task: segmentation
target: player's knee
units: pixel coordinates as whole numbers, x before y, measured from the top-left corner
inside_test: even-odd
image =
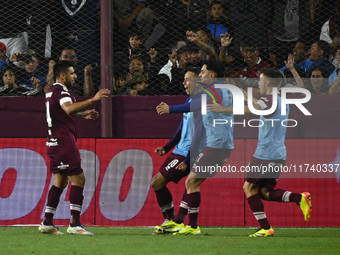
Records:
[[[245,182],[243,186],[243,190],[245,194],[249,189],[249,183],[247,182]]]
[[[74,177],[70,179],[72,184],[73,185],[81,187],[84,187],[86,182],[86,180],[84,174],[79,174],[81,175],[74,176]]]
[[[247,196],[253,193],[253,192],[256,188],[255,185],[246,181],[243,186],[243,190],[244,192]]]
[[[199,186],[197,182],[197,179],[191,178],[187,178],[186,181],[185,185],[186,185],[187,190],[191,188],[197,188],[195,187]]]
[[[260,191],[258,192],[261,198],[262,199],[268,201],[270,201],[269,194],[270,190],[269,190],[266,188],[262,188],[258,190]]]
[[[156,178],[154,177],[151,182],[151,187],[152,187],[154,191],[156,191],[160,189],[159,184]]]
[[[151,182],[151,186],[155,192],[156,191],[162,189],[163,187],[167,185],[167,181],[163,176],[162,174],[158,173],[153,177],[153,178]]]
[[[84,188],[86,181],[86,179],[84,175],[83,175],[82,174],[81,181],[83,185]]]
[[[70,180],[66,179],[65,179],[62,184],[62,185],[61,189],[65,189],[68,184],[68,181]]]

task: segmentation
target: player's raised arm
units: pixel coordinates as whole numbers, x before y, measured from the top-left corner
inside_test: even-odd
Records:
[[[110,94],[110,90],[106,89],[102,89],[98,91],[95,96],[91,98],[81,102],[71,103],[73,102],[66,102],[61,106],[62,108],[68,115],[83,111],[84,110],[89,106],[95,102],[96,102],[102,99],[103,98],[107,98]]]

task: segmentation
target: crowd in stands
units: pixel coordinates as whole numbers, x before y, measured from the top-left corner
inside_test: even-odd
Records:
[[[124,50],[122,40],[117,40],[114,48],[116,59],[113,86],[115,95],[174,95],[185,94],[182,82],[182,77],[187,70],[201,68],[206,59],[219,59],[225,66],[224,78],[226,82],[231,83],[243,88],[252,87],[255,96],[258,92],[258,77],[261,69],[275,67],[281,70],[286,78],[284,86],[294,86],[307,88],[313,94],[337,94],[338,90],[339,63],[337,59],[338,49],[340,45],[340,3],[336,1],[326,1],[311,0],[307,5],[301,1],[288,0],[284,6],[281,1],[246,1],[177,0],[168,1],[166,7],[154,1],[135,1],[135,8],[130,4],[130,10],[135,16],[139,15],[137,10],[152,9],[155,24],[148,34],[142,33],[146,29],[141,29],[142,24],[137,20],[135,25],[130,21],[128,26],[122,26],[120,11],[119,0],[114,1],[116,29],[116,34],[129,43]],[[262,7],[261,11],[262,21],[260,16],[247,26],[261,33],[262,40],[250,33],[242,33],[243,28],[238,21],[233,12],[237,5],[239,13],[242,4],[247,8],[255,4]],[[138,73],[143,75],[147,89],[136,89],[137,85],[133,78]],[[141,67],[139,72],[131,72],[131,64],[135,62],[139,63]],[[260,32],[266,23],[267,34]],[[159,24],[164,27],[164,33],[160,34]],[[154,42],[152,48],[148,48],[150,40]],[[250,10],[245,8],[244,12],[251,14]],[[280,16],[281,28],[278,27]],[[128,72],[127,68],[130,60],[130,67]],[[258,12],[259,8],[253,11]]]
[[[319,0],[302,1],[294,0],[281,1],[257,0],[252,1],[244,0],[170,0],[166,1],[144,0],[112,0],[113,28],[113,52],[112,94],[125,96],[148,95],[184,95],[183,79],[184,73],[188,70],[200,69],[206,59],[217,59],[225,65],[224,79],[226,83],[231,83],[243,88],[252,87],[254,96],[258,93],[258,79],[261,69],[273,67],[280,69],[286,78],[284,86],[294,86],[306,88],[316,95],[333,94],[340,94],[340,0],[323,1]],[[49,64],[41,63],[34,50],[13,53],[7,58],[5,44],[0,42],[0,71],[1,75],[0,96],[24,96],[43,95],[53,83],[53,67],[56,62],[66,60],[77,62],[76,50],[72,48],[64,48],[60,54],[59,59],[50,60]],[[99,87],[99,81],[92,82],[92,66],[88,65],[83,69],[76,68],[77,80],[72,92],[77,96],[92,96]]]

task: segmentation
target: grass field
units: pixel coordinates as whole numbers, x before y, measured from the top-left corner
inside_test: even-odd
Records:
[[[202,234],[197,236],[152,235],[152,228],[134,228],[88,227],[87,229],[95,233],[95,236],[54,235],[42,234],[38,232],[37,227],[0,227],[0,255],[33,254],[46,254],[50,255],[59,254],[96,254],[100,255],[113,254],[117,255],[132,254],[170,254],[174,255],[189,254],[244,254],[269,255],[292,254],[296,255],[301,254],[305,255],[328,254],[340,254],[340,229],[336,228],[275,228],[275,236],[267,238],[249,238],[248,235],[253,233],[257,229],[253,228],[215,228],[201,227]],[[60,230],[66,234],[66,227],[61,227]]]

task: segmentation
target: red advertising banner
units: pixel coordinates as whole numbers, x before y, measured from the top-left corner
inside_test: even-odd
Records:
[[[81,220],[83,225],[116,226],[150,226],[160,224],[163,220],[154,192],[150,186],[151,180],[166,157],[157,155],[153,150],[157,147],[162,146],[168,141],[163,139],[101,139],[86,138],[78,140],[86,179],[86,183],[84,191],[84,201]],[[340,140],[334,139],[319,139],[299,140],[286,140],[288,155],[286,166],[290,166],[291,174],[283,173],[276,187],[298,193],[308,191],[312,194],[313,204],[313,214],[311,220],[306,223],[298,206],[294,204],[264,202],[267,216],[273,226],[299,227],[303,226],[314,227],[339,227],[340,212],[334,205],[340,204],[340,199],[338,195],[340,188]],[[0,225],[31,224],[39,224],[43,217],[47,193],[53,179],[48,170],[48,159],[45,152],[45,139],[23,138],[0,138]],[[201,186],[202,195],[199,218],[199,226],[258,226],[249,208],[242,189],[244,178],[219,178],[207,179]],[[257,140],[240,140],[235,140],[235,148],[226,164],[233,166],[238,169],[247,166],[256,146]],[[59,225],[69,225],[69,203],[67,190],[62,196],[55,217],[55,223]],[[184,189],[184,179],[177,184],[170,183],[168,187],[173,195],[175,208],[177,211]],[[312,177],[298,175],[300,171],[310,173]],[[325,178],[320,174],[327,169],[330,174]]]

